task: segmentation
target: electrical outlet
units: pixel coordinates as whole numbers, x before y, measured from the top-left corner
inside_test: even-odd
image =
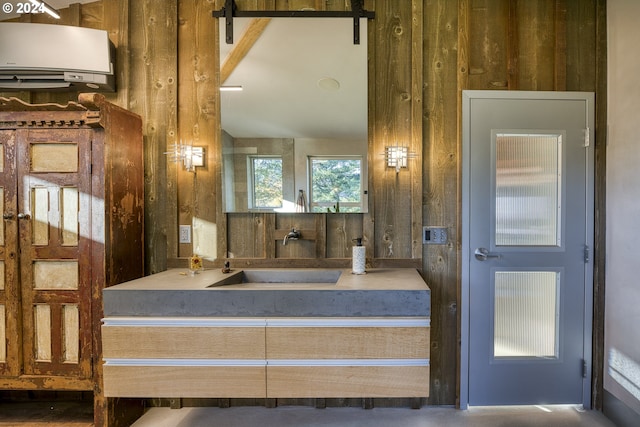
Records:
[[[424,226],[423,229],[423,244],[446,244],[448,240],[447,230],[446,227],[442,227]]]
[[[182,244],[187,244],[191,243],[191,226],[189,225],[180,225],[179,228],[179,243]]]

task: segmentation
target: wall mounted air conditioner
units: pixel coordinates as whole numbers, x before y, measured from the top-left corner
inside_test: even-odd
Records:
[[[72,26],[26,23],[0,22],[0,91],[115,91],[114,65],[112,59],[114,48],[110,42],[106,31]]]

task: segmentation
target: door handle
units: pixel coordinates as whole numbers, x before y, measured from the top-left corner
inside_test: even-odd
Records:
[[[8,220],[10,220],[14,218],[14,213],[12,212],[7,212],[3,214],[3,219]]]
[[[17,215],[18,219],[25,219],[29,220],[30,219],[30,215],[25,213],[20,213]]]
[[[485,261],[488,259],[500,259],[502,255],[496,254],[491,254],[488,249],[480,247],[475,249],[474,254],[475,258],[480,261]]]

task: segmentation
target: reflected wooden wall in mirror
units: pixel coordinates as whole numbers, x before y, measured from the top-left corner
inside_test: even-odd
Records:
[[[225,25],[221,22],[220,42],[223,199],[225,212],[325,212],[358,213],[367,212],[368,203],[367,172],[367,19],[361,19],[360,44],[353,44],[353,20],[340,18],[234,18],[234,44],[227,44],[224,37]]]

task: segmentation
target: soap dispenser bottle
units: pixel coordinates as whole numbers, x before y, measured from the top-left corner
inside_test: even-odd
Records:
[[[352,274],[366,274],[365,266],[366,262],[366,248],[362,244],[362,238],[357,238],[352,240],[357,243],[352,248]]]

